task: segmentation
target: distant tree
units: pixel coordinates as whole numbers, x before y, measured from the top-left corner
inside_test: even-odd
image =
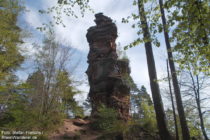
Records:
[[[134,88],[134,90],[131,87],[131,91],[133,91],[135,92],[131,92],[131,112],[133,119],[141,119],[145,117],[144,115],[143,104],[145,104],[149,106],[153,106],[153,104],[149,95],[147,92],[145,87],[143,85],[140,90],[138,89],[137,93]]]
[[[11,129],[28,130],[36,129],[41,130],[49,130],[51,129],[61,122],[62,119],[70,115],[77,116],[83,116],[83,108],[78,105],[73,96],[80,93],[75,87],[72,79],[69,74],[67,67],[67,62],[69,62],[73,50],[69,47],[62,46],[55,41],[54,37],[53,32],[49,32],[44,41],[43,46],[39,46],[38,50],[35,55],[36,61],[37,70],[30,74],[26,82],[18,85],[15,87],[15,91],[10,95],[12,95],[11,100],[8,105],[6,115],[3,116],[2,120],[0,119],[0,124],[5,128]],[[1,123],[6,120],[6,123]]]
[[[42,115],[41,112],[44,100],[43,98],[44,88],[45,79],[44,74],[40,71],[42,70],[38,70],[36,71],[30,75],[29,74],[27,81],[25,82],[29,85],[27,87],[28,95],[28,99],[30,102],[29,106],[38,112],[37,113],[37,114]],[[41,111],[38,111],[39,110]]]
[[[152,101],[144,85],[141,86],[141,89],[138,88],[138,87],[131,76],[129,75],[126,76],[126,81],[128,81],[128,84],[130,88],[131,96],[130,94],[131,108],[131,112],[133,119],[138,119],[142,118],[143,114],[143,110],[141,104],[144,103],[150,106],[154,106],[153,105]],[[118,58],[119,60],[130,61],[126,54],[125,50],[122,50],[119,43],[117,50]]]
[[[181,77],[185,79],[186,80],[181,80],[180,83],[181,86],[183,91],[183,96],[188,99],[191,100],[194,98],[194,104],[191,103],[192,108],[196,109],[198,111],[194,111],[198,114],[199,122],[200,120],[199,124],[202,132],[205,139],[208,140],[208,136],[206,132],[205,121],[204,117],[206,110],[203,106],[204,102],[206,102],[209,98],[210,100],[210,96],[207,92],[208,89],[210,85],[209,78],[209,77],[204,74],[206,73],[200,72],[196,73],[196,75],[193,74],[193,67],[191,67],[191,69],[181,71]],[[208,107],[207,104],[204,106]],[[187,104],[189,102],[188,100]]]
[[[143,85],[139,91],[139,92],[131,94],[131,103],[134,107],[133,108],[132,118],[136,121],[139,121],[140,125],[146,129],[152,132],[156,132],[157,130],[157,122],[155,118],[156,117],[155,113],[154,106],[151,99],[144,86]]]
[[[129,75],[126,76],[126,81],[128,81],[128,86],[129,84],[131,94],[130,95],[130,111],[132,118],[133,121],[137,123],[135,124],[143,127],[149,131],[152,132],[156,133],[157,131],[157,123],[155,117],[155,112],[153,104],[151,99],[144,85],[139,89],[138,87],[131,76]],[[120,48],[120,45],[118,45],[117,54],[118,52],[118,59],[126,61],[129,61],[129,59],[127,56],[125,51]]]
[[[208,101],[210,97],[209,93],[207,92],[209,87],[209,77],[204,74],[203,72],[199,72],[197,75],[193,75],[193,70],[180,70],[179,75],[179,83],[182,94],[183,100],[183,105],[186,111],[186,119],[187,119],[191,137],[198,138],[196,139],[201,139],[205,138],[204,133],[208,134],[207,133],[209,122],[208,124],[208,119],[209,117],[208,112],[209,108]],[[177,116],[176,112],[170,109],[167,109],[166,113],[168,122],[169,122],[169,128],[173,133],[175,130],[174,125],[172,120],[175,113],[177,119],[178,121],[179,120],[179,116]],[[179,130],[181,129],[180,124],[177,120],[178,129]],[[167,100],[170,100],[171,96],[169,93],[167,96]],[[180,133],[179,137],[181,138],[181,133],[179,132]],[[203,133],[203,138],[202,136]]]
[[[186,101],[183,103],[188,104],[184,106],[186,110],[186,117],[189,123],[189,128],[191,137],[194,138],[199,139],[203,139],[202,134],[202,132],[200,128],[198,115],[197,111],[192,108],[194,108],[193,106],[194,102],[190,101]]]
[[[61,103],[63,107],[63,111],[69,116],[69,113],[72,113],[74,117],[75,116],[79,116],[82,117],[84,112],[83,108],[81,106],[80,107],[76,101],[75,102],[74,95],[81,93],[74,87],[72,82],[74,81],[69,78],[69,73],[65,70],[58,73],[56,79],[56,87],[58,88],[57,92],[60,94],[61,102]]]
[[[44,82],[43,96],[44,100],[42,105],[44,114],[48,112],[48,110],[55,109],[56,107],[57,102],[61,102],[63,103],[65,112],[66,112],[70,111],[67,109],[70,104],[73,105],[69,107],[72,107],[72,111],[77,112],[73,109],[76,109],[77,105],[73,97],[75,94],[80,93],[73,87],[73,82],[70,78],[69,72],[66,70],[70,70],[67,67],[67,63],[70,59],[73,52],[73,50],[69,47],[59,45],[55,40],[54,35],[52,30],[49,30],[49,32],[46,37],[44,41],[44,44],[36,54],[36,60],[38,69],[43,73],[45,81]]]

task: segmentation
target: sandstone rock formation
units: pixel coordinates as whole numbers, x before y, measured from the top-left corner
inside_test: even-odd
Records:
[[[126,78],[130,73],[128,61],[119,60],[116,52],[116,45],[115,41],[117,37],[117,28],[115,24],[109,17],[105,16],[101,13],[95,14],[95,20],[96,26],[91,27],[89,28],[86,36],[90,47],[90,50],[88,56],[88,60],[89,66],[86,72],[87,73],[90,87],[89,96],[92,107],[91,117],[97,115],[98,107],[102,104],[108,107],[116,109],[119,115],[119,119],[128,120],[129,118],[130,96],[130,89],[127,83],[128,83]]]

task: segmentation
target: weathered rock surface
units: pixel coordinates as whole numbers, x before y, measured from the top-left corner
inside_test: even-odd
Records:
[[[109,17],[105,16],[101,13],[95,14],[95,20],[96,26],[91,27],[89,28],[86,36],[90,47],[90,50],[88,56],[88,60],[89,66],[86,72],[87,73],[90,87],[89,96],[92,108],[91,116],[97,115],[97,111],[100,104],[104,104],[108,107],[116,109],[119,115],[119,118],[125,120],[129,120],[130,93],[130,89],[128,85],[126,80],[126,76],[130,74],[129,65],[127,61],[117,60],[118,57],[116,51],[116,45],[115,41],[117,37],[117,28],[115,24]]]

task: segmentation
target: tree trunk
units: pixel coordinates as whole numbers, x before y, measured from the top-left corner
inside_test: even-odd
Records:
[[[170,134],[167,128],[167,124],[165,118],[165,114],[164,110],[160,93],[159,84],[158,86],[156,71],[155,63],[153,53],[151,41],[146,41],[145,44],[146,53],[148,69],[150,81],[151,90],[152,92],[152,96],[154,103],[154,107],[155,109],[157,122],[160,136],[162,140],[170,140],[171,138]],[[144,5],[142,0],[138,0],[138,6],[140,18],[142,28],[143,32],[143,35],[145,39],[150,39],[150,35],[148,26],[144,9]]]
[[[173,113],[174,119],[175,130],[176,136],[176,140],[179,140],[178,128],[177,123],[176,115],[175,111],[174,100],[173,98],[171,86],[170,75],[168,63],[168,60],[166,60],[167,66],[168,80],[169,87],[169,91],[171,99]]]
[[[196,98],[197,107],[199,115],[200,123],[201,128],[203,135],[205,139],[205,140],[209,140],[207,135],[205,129],[203,118],[203,116],[200,105],[200,100],[197,100]]]
[[[198,113],[200,121],[200,125],[203,135],[205,139],[205,140],[209,140],[205,130],[205,124],[204,126],[203,116],[201,108],[200,99],[200,86],[199,79],[198,75],[196,75],[196,79],[194,79],[193,75],[190,71],[190,76],[192,81],[193,87],[193,89],[194,93],[197,106]]]
[[[165,15],[163,7],[163,1],[161,0],[159,0],[160,8],[161,12],[161,16],[164,29],[165,42],[166,44],[170,67],[172,78],[174,89],[175,96],[176,98],[177,108],[180,120],[180,122],[182,130],[182,136],[184,140],[190,140],[190,135],[187,124],[186,119],[182,102],[182,99],[180,89],[178,83],[176,72],[176,71],[173,59],[173,55],[171,51],[171,46],[169,40],[169,35],[167,30],[166,21]]]
[[[204,136],[205,140],[209,140],[209,139],[206,133],[203,119],[203,115],[201,110],[200,97],[200,88],[199,79],[198,75],[196,75],[197,87],[198,85],[197,89],[198,99],[196,99],[197,106],[199,114],[201,129]]]

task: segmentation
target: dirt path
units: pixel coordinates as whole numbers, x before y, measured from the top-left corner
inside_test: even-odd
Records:
[[[99,133],[94,131],[90,129],[88,125],[90,121],[89,120],[77,119],[65,119],[63,125],[64,126],[62,126],[54,132],[49,137],[50,140],[66,140],[64,139],[73,140],[96,140],[100,135]]]

